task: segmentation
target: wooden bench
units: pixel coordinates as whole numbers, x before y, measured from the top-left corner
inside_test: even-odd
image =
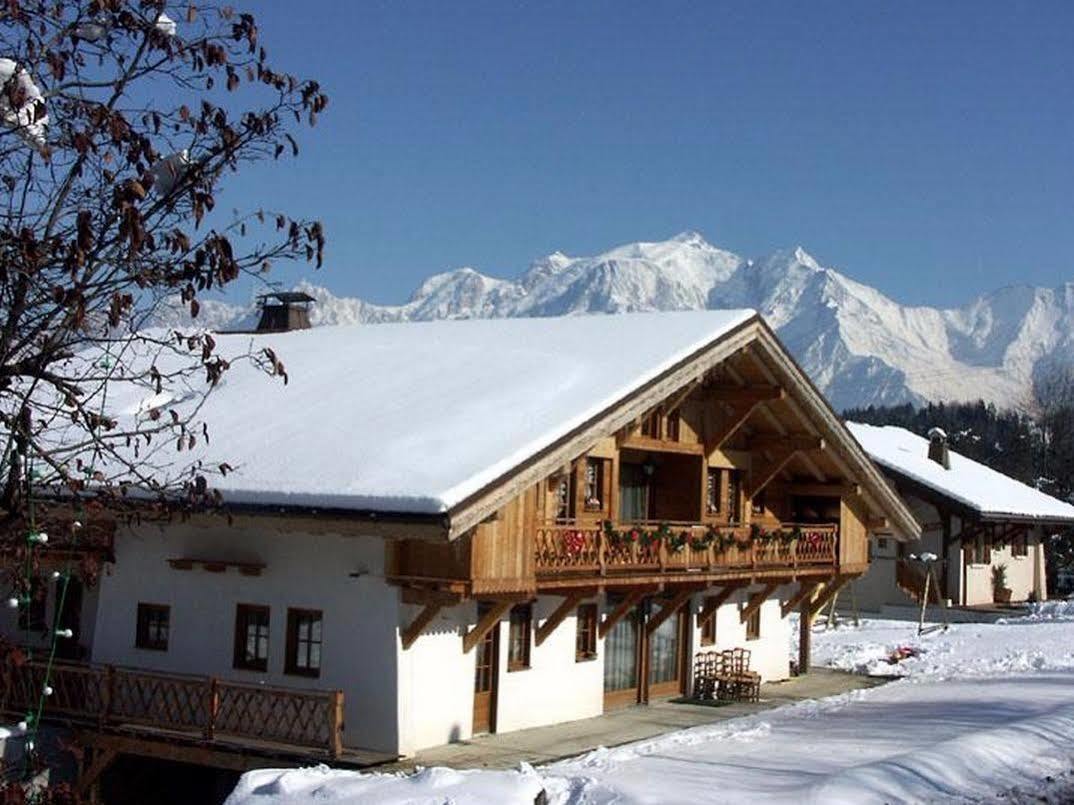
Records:
[[[759,700],[760,684],[760,674],[749,669],[750,659],[750,651],[742,648],[702,652],[696,655],[694,665],[694,683],[693,692],[694,698],[701,700],[740,701],[755,702]]]

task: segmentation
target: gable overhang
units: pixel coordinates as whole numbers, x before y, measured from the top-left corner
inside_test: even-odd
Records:
[[[448,540],[456,539],[492,515],[531,485],[539,482],[587,451],[602,438],[610,437],[680,390],[700,380],[705,374],[741,351],[749,348],[761,351],[780,385],[788,390],[815,430],[837,453],[868,504],[888,519],[898,538],[906,539],[919,536],[921,528],[899,496],[893,491],[819,391],[784,348],[775,334],[760,315],[755,315],[713,340],[655,378],[641,385],[565,435],[449,509]]]

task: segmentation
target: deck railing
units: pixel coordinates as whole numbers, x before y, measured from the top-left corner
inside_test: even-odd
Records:
[[[837,559],[838,525],[782,523],[779,536],[767,538],[754,534],[748,526],[721,526],[713,528],[698,524],[663,523],[668,527],[661,539],[645,538],[660,526],[653,524],[627,524],[616,527],[611,534],[602,526],[555,525],[537,528],[535,544],[536,574],[540,576],[629,573],[633,572],[674,573],[812,566],[835,566]],[[631,534],[632,529],[637,532],[636,540]]]
[[[248,740],[323,750],[334,759],[342,752],[343,692],[292,689],[226,681],[213,677],[183,676],[117,667],[55,662],[48,680],[52,691],[45,701],[45,715],[101,728],[140,727],[187,733],[206,742]],[[3,710],[16,713],[34,712],[45,684],[46,665],[40,662],[11,663],[4,669],[2,682]]]

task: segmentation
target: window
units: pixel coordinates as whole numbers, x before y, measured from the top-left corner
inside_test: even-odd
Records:
[[[566,521],[574,518],[574,475],[572,471],[553,480],[553,485],[554,502],[557,521]]]
[[[877,537],[877,547],[879,551],[887,553],[889,542],[888,538],[884,537]]]
[[[596,604],[584,604],[578,607],[576,615],[576,662],[595,659],[597,655],[597,616],[598,610]]]
[[[708,619],[703,622],[700,631],[700,646],[713,646],[716,642],[716,619],[717,615],[716,611],[712,611]],[[714,596],[709,596],[704,599],[703,605],[706,610],[714,600]]]
[[[742,476],[740,470],[733,470],[729,472],[727,488],[727,510],[729,517],[729,521],[737,523],[741,521],[741,502]]]
[[[760,638],[761,626],[761,608],[759,607],[752,612],[747,621],[746,626],[746,640],[756,640]]]
[[[1013,537],[1011,543],[1011,553],[1013,557],[1026,557],[1028,553],[1027,536],[1024,532]]]
[[[589,511],[601,511],[604,507],[604,496],[605,460],[596,458],[587,458],[585,472],[585,508]]]
[[[532,604],[520,604],[513,607],[510,613],[509,630],[509,644],[507,670],[512,671],[523,670],[530,667],[530,656],[532,613]]]
[[[269,623],[270,609],[266,606],[239,604],[236,610],[236,620],[233,668],[267,672],[269,643]]]
[[[763,515],[766,506],[765,491],[763,488],[753,496],[751,500],[751,510],[752,514]]]
[[[46,611],[47,587],[41,577],[36,576],[31,579],[28,594],[28,602],[19,608],[18,615],[18,628],[25,631],[44,632],[46,628]]]
[[[166,605],[139,603],[137,609],[136,648],[161,651],[167,651],[168,647],[170,620],[170,607]]]
[[[667,415],[666,422],[666,439],[670,441],[676,442],[680,441],[680,427],[681,421],[679,411],[673,411]]]
[[[285,674],[319,677],[321,664],[322,630],[322,612],[318,610],[288,609],[287,644]]]
[[[641,435],[648,438],[657,439],[661,438],[660,418],[660,413],[659,409],[655,409],[648,414],[642,422]]]
[[[976,538],[972,544],[972,563],[977,564],[991,564],[991,550],[992,546],[990,537],[980,534]]]
[[[710,468],[707,470],[706,483],[706,510],[708,514],[718,514],[721,510],[721,470],[717,468]]]

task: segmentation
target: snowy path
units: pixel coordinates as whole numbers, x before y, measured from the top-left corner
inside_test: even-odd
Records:
[[[992,801],[997,792],[1015,787],[1033,791],[1045,778],[1069,771],[1074,757],[1074,604],[1046,605],[1039,618],[1003,624],[962,624],[918,638],[914,623],[866,620],[860,628],[844,628],[814,636],[817,662],[860,672],[902,673],[907,677],[889,685],[781,708],[707,727],[700,727],[609,750],[603,749],[535,771],[505,772],[460,772],[429,770],[410,777],[316,770],[251,772],[243,778],[227,805],[305,805],[309,803],[407,802],[412,803],[530,803],[543,786],[552,802],[564,805],[604,805],[634,803],[830,803]],[[922,654],[891,667],[884,659],[898,646],[916,646]]]

